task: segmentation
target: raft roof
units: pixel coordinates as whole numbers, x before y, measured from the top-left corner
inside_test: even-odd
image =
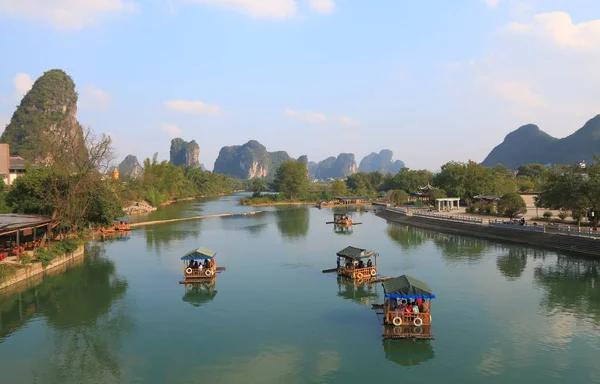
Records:
[[[189,252],[182,257],[181,256],[181,260],[195,260],[212,259],[216,254],[216,252],[208,249],[206,248],[201,247]]]
[[[337,252],[336,255],[342,257],[349,259],[359,260],[365,258],[375,257],[379,255],[375,252],[361,248],[357,248],[352,246],[349,246]]]
[[[390,298],[436,298],[429,286],[425,283],[412,277],[405,275],[404,275],[385,281],[382,283],[384,290],[385,297]]]

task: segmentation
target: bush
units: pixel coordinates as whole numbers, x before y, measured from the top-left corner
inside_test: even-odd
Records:
[[[496,214],[495,206],[491,204],[485,207],[485,212],[490,215]]]
[[[569,216],[568,212],[567,212],[563,210],[561,210],[558,215],[559,218],[563,223],[568,216]]]
[[[550,220],[553,215],[554,214],[550,211],[546,211],[543,213],[543,217],[547,219],[549,222]]]
[[[508,193],[502,196],[498,204],[498,210],[500,214],[507,216],[512,219],[520,214],[523,214],[527,212],[526,204],[522,197],[517,193]]]
[[[31,256],[27,254],[21,257],[21,262],[23,265],[30,264],[32,260],[32,256]]]
[[[60,256],[73,253],[82,243],[82,239],[65,239],[55,244],[49,248],[45,248],[41,247],[35,250],[34,255],[37,261],[41,262],[43,267],[45,267],[49,265],[53,259]]]
[[[10,265],[4,264],[0,264],[0,282],[4,281],[12,277],[16,272],[17,271],[17,267]]]

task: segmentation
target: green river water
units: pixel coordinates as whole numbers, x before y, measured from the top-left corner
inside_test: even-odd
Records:
[[[395,225],[375,216],[371,211],[350,213],[357,224],[350,233],[337,233],[325,222],[332,219],[332,210],[298,206],[287,208],[267,208],[265,213],[154,225],[132,230],[129,238],[92,242],[83,263],[55,276],[47,276],[39,286],[18,293],[0,294],[0,383],[388,383],[393,382],[430,383],[600,383],[600,262],[570,255]],[[407,274],[427,282],[437,296],[432,305],[434,341],[382,341],[382,326],[369,304],[382,301],[382,285],[357,287],[321,270],[335,267],[335,252],[349,245],[377,251],[380,275],[394,276]],[[180,256],[200,245],[217,251],[216,264],[227,267],[210,291],[185,296],[185,287],[178,283],[183,274]],[[148,215],[151,220],[207,214],[256,210],[237,205],[237,196],[175,204]]]

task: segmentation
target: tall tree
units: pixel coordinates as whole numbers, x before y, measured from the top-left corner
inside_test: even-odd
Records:
[[[598,215],[600,211],[600,164],[597,157],[596,162],[585,168],[581,168],[578,166],[559,166],[552,168],[549,172],[547,181],[542,190],[539,201],[542,207],[553,209],[564,209],[581,214],[590,213],[590,221],[594,229],[597,230],[598,222]]]
[[[273,183],[275,187],[278,191],[283,193],[285,197],[292,200],[303,196],[308,192],[309,180],[308,170],[305,163],[293,160],[287,160],[282,163],[276,171]]]

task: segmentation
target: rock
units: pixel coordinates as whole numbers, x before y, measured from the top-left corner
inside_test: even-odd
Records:
[[[157,208],[149,205],[148,203],[144,201],[139,201],[141,202],[136,202],[129,206],[123,208],[123,212],[124,211],[126,215],[133,215],[144,214],[157,210]]]
[[[64,151],[71,151],[75,148],[83,152],[83,130],[77,119],[77,95],[74,82],[65,72],[59,69],[54,69],[46,72],[36,80],[32,87],[23,98],[1,136],[0,141],[10,145],[11,155],[23,157],[26,161],[38,164],[49,164],[52,160],[47,144],[51,142],[62,147]],[[81,146],[72,145],[78,142]]]
[[[359,167],[359,171],[368,173],[373,172],[390,173],[395,174],[399,172],[401,168],[405,167],[404,161],[399,160],[393,161],[393,151],[386,149],[382,149],[378,154],[374,152],[364,157],[361,161]]]
[[[128,155],[117,167],[120,177],[125,177],[136,178],[142,175],[143,169],[140,164],[136,156],[132,155]]]
[[[226,146],[221,149],[214,165],[213,172],[218,173],[225,174],[243,179],[247,179],[272,177],[280,164],[284,161],[293,159],[284,151],[268,152],[264,146],[255,140],[251,140],[242,145]]]
[[[357,172],[357,168],[354,155],[350,153],[340,153],[337,158],[335,157],[330,157],[324,160],[319,163],[315,172],[315,177],[319,179],[338,178],[344,178],[347,176]]]
[[[200,149],[198,144],[194,140],[187,142],[180,138],[176,138],[171,140],[170,155],[170,160],[173,164],[177,166],[186,165],[194,167],[199,167],[199,155]]]

